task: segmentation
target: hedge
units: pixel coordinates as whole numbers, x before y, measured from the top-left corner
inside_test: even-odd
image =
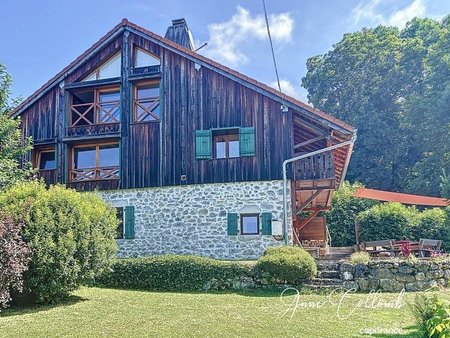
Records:
[[[188,255],[184,256],[180,255],[163,255],[140,258],[130,258],[116,259],[110,271],[99,276],[95,281],[95,286],[112,287],[130,289],[146,290],[169,291],[197,291],[209,289],[226,289],[232,287],[233,282],[244,276],[250,277],[252,273],[251,269],[248,265],[197,256]]]

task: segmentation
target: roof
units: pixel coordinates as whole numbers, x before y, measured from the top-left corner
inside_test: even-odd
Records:
[[[445,207],[450,205],[450,200],[442,198],[417,195],[400,193],[371,189],[358,187],[355,192],[353,196],[363,198],[388,202],[398,202],[404,204],[427,206]]]
[[[11,112],[11,116],[19,115],[27,106],[31,104],[47,91],[63,79],[70,71],[87,57],[91,53],[100,48],[104,42],[124,29],[134,30],[143,34],[150,39],[158,41],[160,45],[167,47],[183,55],[188,56],[213,68],[231,76],[239,79],[246,83],[257,87],[266,92],[278,97],[283,102],[288,103],[305,110],[322,119],[345,130],[350,133],[356,132],[353,127],[340,120],[296,99],[278,91],[271,87],[255,80],[243,74],[229,68],[217,62],[203,56],[168,39],[163,37],[148,30],[125,19],[123,20],[99,40],[76,59],[42,86],[35,92]]]

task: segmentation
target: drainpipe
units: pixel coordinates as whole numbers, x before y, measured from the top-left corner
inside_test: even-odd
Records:
[[[349,151],[353,150],[353,146],[356,139],[356,129],[350,140],[331,146],[315,151],[308,153],[292,158],[285,160],[282,165],[283,177],[283,230],[285,242],[285,245],[288,245],[288,216],[287,212],[288,208],[287,200],[287,166],[288,164],[302,159],[329,151],[349,145],[350,146]],[[348,167],[349,157],[344,166],[343,173],[341,179],[341,183],[344,179]]]

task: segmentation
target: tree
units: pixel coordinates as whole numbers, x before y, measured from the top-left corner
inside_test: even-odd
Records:
[[[406,191],[435,195],[439,194],[439,181],[440,167],[448,167],[449,128],[443,129],[449,122],[448,106],[450,95],[449,77],[450,72],[449,53],[449,27],[445,18],[441,23],[431,19],[414,19],[401,31],[396,28],[380,26],[345,35],[328,53],[310,58],[307,63],[307,74],[302,80],[302,84],[308,91],[308,98],[314,106],[355,126],[358,130],[358,139],[348,173],[348,178],[352,181],[358,180],[369,187],[389,190]]]
[[[449,197],[450,199],[450,176],[449,178],[445,171],[446,170],[442,170],[443,173],[442,174],[440,177],[441,181],[440,185],[441,191],[441,196],[448,199]]]
[[[12,108],[8,101],[10,90],[11,78],[7,73],[4,66],[0,63],[0,189],[19,181],[31,177],[34,171],[30,162],[25,160],[25,157],[32,148],[32,140],[28,138],[23,139],[20,127],[20,118],[13,119],[9,118],[8,113]],[[14,105],[18,101],[13,101]]]

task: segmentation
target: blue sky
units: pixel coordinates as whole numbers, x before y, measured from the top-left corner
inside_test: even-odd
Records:
[[[172,0],[168,1],[120,0],[103,1],[95,0],[78,0],[74,1],[60,0],[3,0],[0,27],[2,34],[0,46],[0,62],[5,64],[13,79],[12,96],[28,96],[84,51],[124,18],[163,36],[172,19],[183,17],[186,19],[197,44],[208,43],[201,53],[260,81],[271,85],[275,85],[275,76],[263,16],[263,9],[261,0],[229,0],[225,1],[203,0]],[[328,51],[334,43],[339,41],[344,33],[382,24],[403,27],[407,21],[416,16],[438,18],[450,13],[450,1],[432,0],[266,0],[283,91],[305,101],[307,93],[300,87],[301,77],[305,75],[307,58]]]

